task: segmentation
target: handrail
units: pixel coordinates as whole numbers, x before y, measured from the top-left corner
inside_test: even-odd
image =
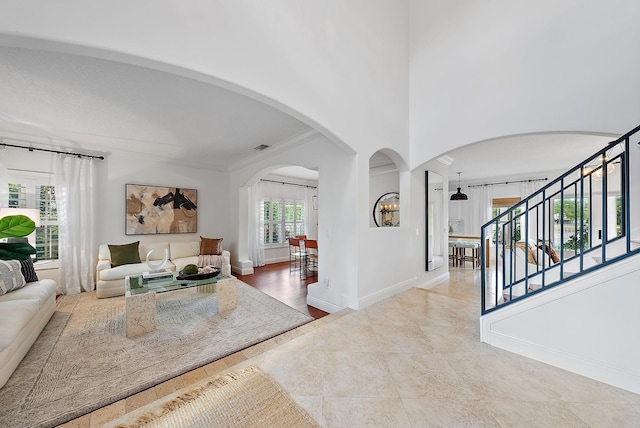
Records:
[[[637,126],[502,213],[481,227],[482,313],[487,313],[640,252],[640,149],[630,147],[631,140],[640,139],[640,126]],[[493,249],[489,251],[486,245],[493,245]],[[632,183],[638,183],[636,188],[632,188]],[[488,253],[491,263],[485,259]]]

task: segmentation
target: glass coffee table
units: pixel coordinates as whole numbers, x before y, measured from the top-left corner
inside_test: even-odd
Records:
[[[176,279],[177,272],[173,272],[171,278],[143,279],[142,275],[133,275],[125,277],[125,313],[126,337],[134,337],[155,330],[157,323],[157,313],[156,296],[161,293],[165,293],[192,288],[197,288],[197,293],[218,293],[218,312],[220,313],[235,309],[237,305],[237,280],[234,276],[219,275],[214,277],[194,280]]]

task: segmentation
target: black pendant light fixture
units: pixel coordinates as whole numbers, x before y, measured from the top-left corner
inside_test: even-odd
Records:
[[[453,201],[464,200],[468,200],[468,199],[467,195],[461,192],[460,179],[461,172],[458,172],[458,183],[457,192],[451,195],[450,200]]]

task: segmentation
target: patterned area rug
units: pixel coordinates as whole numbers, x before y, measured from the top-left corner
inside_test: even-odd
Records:
[[[229,313],[217,314],[217,294],[197,293],[193,289],[158,295],[158,330],[133,338],[125,338],[124,297],[97,299],[94,292],[65,297],[58,302],[56,311],[38,339],[5,386],[1,390],[0,427],[51,427],[75,418],[194,369],[306,323],[312,319],[238,280],[238,307]]]
[[[232,427],[242,428],[257,427],[282,428],[301,427],[320,427],[306,411],[296,404],[278,383],[263,373],[254,365],[241,370],[224,375],[201,385],[180,391],[169,398],[159,400],[106,425],[106,428],[173,428]]]

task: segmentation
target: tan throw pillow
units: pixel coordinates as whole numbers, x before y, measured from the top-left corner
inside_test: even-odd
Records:
[[[110,252],[111,259],[111,263],[112,267],[114,267],[129,264],[141,263],[139,252],[139,241],[128,244],[118,245],[108,245]]]
[[[527,253],[528,263],[531,264],[537,264],[537,262],[535,256],[535,250],[529,245],[522,241],[518,241],[517,243],[516,241],[516,246],[522,250],[522,251]]]
[[[223,238],[205,238],[201,236],[200,251],[200,255],[222,255],[222,245],[221,245]]]

